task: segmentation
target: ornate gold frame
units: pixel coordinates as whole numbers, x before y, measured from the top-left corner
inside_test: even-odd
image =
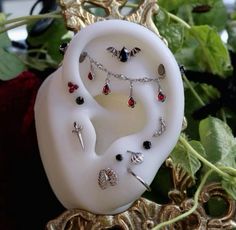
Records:
[[[172,175],[174,188],[169,192],[170,202],[169,204],[161,205],[141,197],[128,211],[115,215],[96,215],[92,213],[78,209],[68,210],[54,220],[50,221],[47,225],[46,229],[49,230],[98,230],[102,229],[139,230],[146,230],[151,229],[159,223],[169,220],[191,209],[194,203],[193,198],[188,198],[186,194],[186,190],[193,185],[193,181],[182,168],[173,166],[172,162],[169,158],[166,162],[167,166],[172,170]],[[236,226],[236,202],[232,199],[228,197],[226,193],[218,183],[212,183],[205,186],[201,192],[199,198],[199,204],[195,212],[186,218],[165,229],[174,230],[176,229],[181,230],[192,230],[196,229],[207,230],[229,230]],[[208,202],[213,197],[217,197],[223,199],[227,204],[227,211],[220,217],[215,218],[208,216],[204,208],[204,204]]]
[[[115,215],[97,215],[83,210],[75,209],[66,211],[57,218],[49,222],[46,227],[47,230],[72,230],[81,229],[85,230],[110,229],[137,230],[142,229],[144,230],[151,229],[157,224],[171,219],[187,211],[192,207],[194,202],[192,198],[187,198],[187,189],[192,186],[194,182],[191,177],[187,174],[183,168],[174,165],[169,158],[166,163],[172,172],[173,188],[169,193],[170,203],[165,205],[157,204],[144,198],[140,198],[130,209],[122,213]],[[157,13],[159,8],[157,4],[156,0],[143,0],[135,11],[125,16],[120,13],[120,9],[127,3],[127,0],[60,0],[60,3],[67,27],[72,30],[77,31],[86,26],[95,22],[112,18],[126,20],[140,24],[148,28],[154,32],[160,37],[160,35],[152,20],[153,14]],[[199,204],[195,212],[186,218],[165,229],[173,230],[178,229],[189,230],[200,229],[204,230],[231,229],[236,226],[236,202],[230,198],[218,183],[213,183],[205,186],[201,192],[199,198]],[[223,199],[227,205],[228,208],[225,214],[216,218],[208,216],[204,208],[204,204],[208,202],[213,197],[217,197]],[[91,4],[103,8],[106,13],[106,17],[98,17],[89,12],[84,8],[85,4]],[[167,41],[162,38],[165,42]]]

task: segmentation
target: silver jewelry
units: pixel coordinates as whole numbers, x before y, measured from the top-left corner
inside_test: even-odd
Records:
[[[86,57],[89,59],[90,65],[90,69],[91,69],[87,77],[91,80],[95,79],[94,78],[95,74],[94,68],[96,68],[101,71],[105,72],[107,75],[107,77],[105,81],[105,85],[104,85],[102,90],[104,94],[108,94],[111,93],[110,84],[111,78],[115,78],[119,80],[128,81],[130,85],[130,94],[128,100],[128,106],[134,109],[136,102],[133,97],[133,89],[134,83],[147,83],[156,82],[158,86],[157,94],[156,99],[161,102],[165,102],[166,96],[163,92],[161,88],[160,81],[163,77],[147,78],[149,77],[131,78],[130,78],[124,75],[125,74],[120,74],[114,73],[107,69],[106,67],[89,56],[87,52],[83,52],[80,56],[80,60],[84,61]]]
[[[107,169],[102,169],[99,173],[98,179],[98,183],[101,189],[103,189],[103,190],[108,188],[109,186],[113,186],[117,185],[118,181],[118,177],[114,170],[113,170],[109,168],[105,168]]]
[[[131,163],[137,165],[143,163],[144,159],[144,155],[142,153],[138,152],[133,152],[128,150],[128,151],[126,152],[131,153]]]
[[[162,135],[166,130],[166,124],[163,118],[161,116],[159,120],[160,126],[160,127],[153,135],[153,137],[157,137]]]
[[[158,73],[161,77],[161,79],[164,79],[165,78],[165,74],[166,74],[165,68],[163,64],[160,64],[158,67]]]
[[[74,130],[72,130],[72,133],[75,133],[77,136],[80,142],[81,146],[83,150],[85,149],[83,140],[82,136],[82,132],[81,132],[83,128],[80,124],[79,126],[75,121],[74,123]]]
[[[150,186],[140,177],[135,174],[130,168],[126,169],[128,170],[128,174],[129,173],[133,176],[143,185],[144,185],[148,192],[149,191],[150,193],[151,189]]]
[[[108,47],[106,50],[111,53],[112,53],[112,55],[117,57],[121,62],[126,62],[130,59],[129,58],[134,56],[141,51],[141,49],[137,47],[136,47],[129,51],[128,49],[124,47],[119,51],[113,47]]]

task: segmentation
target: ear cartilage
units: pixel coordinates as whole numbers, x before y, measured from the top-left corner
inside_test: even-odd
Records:
[[[119,51],[113,47],[108,47],[106,50],[110,52],[111,54],[112,52],[112,56],[116,56],[121,62],[126,62],[131,58],[129,57],[134,57],[135,55],[141,51],[141,49],[137,47],[135,47],[131,50],[130,51],[125,47],[124,47]]]
[[[147,190],[148,191],[150,192],[151,190],[150,186],[140,177],[135,174],[130,168],[127,169],[128,173],[129,173],[137,179]]]
[[[74,124],[74,130],[72,130],[72,133],[75,133],[77,136],[80,142],[81,146],[83,150],[85,149],[84,144],[83,137],[82,136],[82,132],[81,132],[83,128],[80,124],[79,126],[75,121]]]
[[[137,165],[143,163],[144,159],[144,157],[143,153],[137,152],[135,152],[127,150],[128,153],[131,153],[131,163]]]
[[[115,171],[109,168],[104,169],[100,170],[98,178],[98,183],[99,187],[103,190],[107,189],[110,186],[114,186],[118,184],[118,177]]]
[[[158,130],[153,134],[153,137],[157,137],[162,135],[166,130],[166,124],[163,118],[161,117],[159,120],[160,126]]]

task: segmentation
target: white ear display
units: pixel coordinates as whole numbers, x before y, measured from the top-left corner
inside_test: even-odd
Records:
[[[91,24],[76,34],[70,43],[65,54],[62,66],[45,81],[38,92],[35,107],[36,128],[41,158],[50,184],[57,197],[67,209],[78,208],[98,214],[114,214],[127,210],[146,190],[150,190],[150,185],[156,173],[175,145],[181,131],[184,109],[184,101],[183,88],[179,68],[173,55],[160,38],[144,27],[130,22],[118,20],[109,20]]]

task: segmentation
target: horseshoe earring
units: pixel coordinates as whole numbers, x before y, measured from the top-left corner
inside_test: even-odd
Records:
[[[129,58],[134,56],[141,51],[141,49],[137,47],[135,47],[131,50],[130,51],[125,47],[124,47],[119,51],[113,47],[108,47],[106,50],[111,53],[112,53],[112,55],[117,57],[121,62],[127,62]]]

